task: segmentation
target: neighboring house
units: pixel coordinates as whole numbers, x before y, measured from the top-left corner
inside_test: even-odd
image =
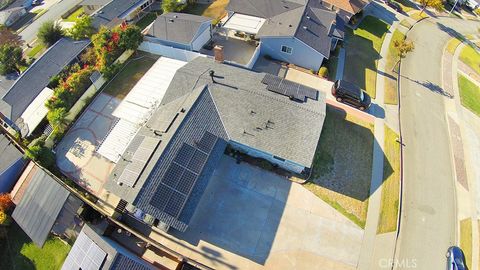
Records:
[[[64,67],[75,61],[80,53],[90,44],[89,40],[76,41],[66,38],[62,38],[53,45],[44,53],[25,71],[21,75],[3,96],[2,99],[5,103],[0,104],[1,113],[7,118],[11,120],[16,128],[25,137],[31,134],[41,121],[46,115],[47,111],[44,105],[46,100],[51,97],[53,91],[47,87],[51,78],[61,72]]]
[[[178,69],[170,83],[159,106],[131,140],[113,169],[104,187],[109,193],[122,199],[124,206],[127,202],[157,220],[153,224],[165,230],[172,227],[180,231],[185,231],[210,178],[227,146],[252,156],[262,158],[278,166],[297,173],[308,173],[313,161],[326,113],[325,93],[269,74],[258,73],[245,69],[220,63],[209,58],[198,57]]]
[[[22,229],[32,240],[37,246],[42,247],[52,231],[56,235],[68,237],[73,233],[72,231],[75,226],[80,225],[76,216],[83,203],[82,201],[73,195],[52,178],[49,173],[46,172],[32,163],[31,162],[17,183],[11,194],[12,200],[17,204],[12,215],[12,217]]]
[[[191,51],[199,51],[205,43],[206,44],[211,38],[211,25],[212,19],[207,17],[182,13],[167,13],[159,16],[151,26],[149,29],[145,39],[148,41],[164,45]]]
[[[321,0],[322,5],[329,9],[337,12],[345,22],[349,22],[351,18],[355,15],[360,13],[364,8],[372,2],[371,0]]]
[[[15,7],[13,8],[7,8],[3,10],[0,11],[0,24],[4,25],[8,27],[10,26],[22,17],[27,13],[25,7]]]
[[[96,232],[93,228],[88,225],[84,225],[62,266],[62,270],[76,270],[80,269],[99,270],[149,270],[158,269],[141,259],[125,248],[121,246],[111,239]]]
[[[92,15],[93,21],[92,23],[94,27],[99,28],[103,26],[110,28],[119,25],[123,23],[129,23],[134,22],[138,20],[143,17],[150,8],[154,1],[155,0],[113,0],[101,8]]]
[[[79,5],[83,7],[84,13],[88,15],[91,15],[112,1],[113,0],[85,0],[81,2],[80,3]]]
[[[10,192],[27,164],[27,160],[23,158],[23,153],[7,138],[5,134],[1,133],[0,134],[0,193]]]
[[[250,36],[255,39],[260,39],[261,55],[267,55],[273,58],[317,71],[322,63],[323,59],[328,59],[338,40],[342,40],[344,36],[344,22],[336,22],[339,18],[335,12],[325,8],[316,0],[286,1],[274,0],[260,0],[256,1],[242,0],[231,0],[227,6],[228,18],[222,27],[227,30]]]

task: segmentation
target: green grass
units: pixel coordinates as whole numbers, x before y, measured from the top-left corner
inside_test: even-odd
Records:
[[[50,269],[60,269],[71,247],[57,238],[52,238],[48,239],[44,246],[40,248],[33,243],[17,224],[13,221],[12,225],[6,228],[6,233],[0,237],[0,269],[26,270],[31,269]]]
[[[465,256],[466,264],[466,266],[470,269],[472,261],[472,220],[469,218],[460,221],[460,247],[463,251]]]
[[[391,129],[385,125],[384,152],[385,150],[384,167],[382,189],[381,204],[379,221],[377,229],[377,233],[385,233],[395,231],[397,227],[397,221],[399,206],[400,175],[400,144],[396,141],[399,136]]]
[[[470,45],[466,45],[462,50],[460,54],[459,59],[473,69],[478,74],[480,74],[480,53]]]
[[[204,16],[209,17],[213,19],[221,19],[225,14],[226,16],[226,11],[225,9],[229,2],[229,0],[217,0],[210,4],[204,4],[192,3],[187,6],[182,12],[192,14]]]
[[[376,92],[377,62],[380,57],[379,53],[385,36],[389,28],[389,25],[382,21],[372,16],[366,16],[357,29],[353,31],[347,27],[346,34],[346,59],[344,75],[344,79],[354,83],[363,89],[365,89],[372,98],[375,98]]]
[[[71,14],[66,18],[65,17],[64,21],[69,22],[76,22],[79,17],[83,14],[84,14],[84,10],[83,7],[80,7]]]
[[[385,79],[385,86],[384,91],[385,95],[384,99],[384,103],[389,104],[398,104],[397,79],[397,74],[392,71],[395,66],[398,62],[399,58],[397,51],[394,46],[394,41],[400,41],[405,39],[405,35],[401,32],[397,30],[392,34],[392,38],[390,43],[386,60],[385,71],[386,74]]]
[[[45,45],[43,43],[39,42],[27,53],[27,56],[31,58],[35,58],[36,55],[42,52],[46,49]]]
[[[446,50],[453,55],[454,54],[456,49],[461,42],[459,39],[455,38],[452,39],[451,38],[447,44],[446,49]]]
[[[150,12],[141,19],[135,23],[140,29],[144,29],[153,22],[157,18],[157,14],[154,12]]]
[[[120,72],[116,75],[114,79],[107,84],[104,89],[103,92],[120,99],[123,99],[128,93],[143,76],[151,67],[155,63],[157,59],[152,56],[146,56],[139,59],[128,62]]]
[[[343,214],[360,227],[364,229],[367,215],[371,179],[374,137],[373,136],[373,124],[369,123],[345,113],[344,111],[327,106],[327,112],[325,121],[313,163],[313,170],[309,182],[304,185],[309,190]]]
[[[461,101],[462,105],[474,113],[480,116],[480,88],[474,83],[464,76],[459,74],[458,77],[458,83],[460,94]]]

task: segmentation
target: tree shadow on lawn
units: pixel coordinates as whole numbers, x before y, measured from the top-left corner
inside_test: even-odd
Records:
[[[383,181],[372,186],[372,170],[374,158],[374,148],[380,147],[373,134],[373,124],[362,121],[358,119],[354,119],[341,109],[328,106],[327,115],[315,156],[309,185],[314,185],[311,189],[317,195],[349,218],[361,227],[365,226],[369,198],[371,193],[380,188],[382,184],[393,172],[393,168],[386,158],[383,152],[385,164],[382,164],[383,172]]]

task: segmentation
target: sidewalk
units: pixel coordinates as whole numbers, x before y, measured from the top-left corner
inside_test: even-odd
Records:
[[[383,117],[380,116],[379,111],[385,112],[384,93],[384,89],[385,79],[383,75],[386,67],[386,58],[391,40],[393,34],[399,25],[398,20],[392,24],[383,42],[380,54],[382,57],[378,62],[377,68],[376,93],[376,97],[375,101],[378,111],[373,114],[377,116],[375,119],[374,136],[377,143],[374,144],[374,152],[372,173],[371,192],[369,199],[369,203],[364,237],[359,262],[357,269],[363,270],[386,269],[390,269],[390,263],[394,255],[396,232],[385,233],[377,235],[377,229],[380,213],[383,177],[384,149],[385,113],[383,113]],[[398,127],[393,127],[394,130],[398,130]]]
[[[456,48],[454,56],[444,50],[442,73],[444,90],[450,92],[454,97],[445,99],[446,116],[448,120],[451,143],[451,150],[454,158],[453,162],[455,170],[457,201],[457,245],[460,245],[460,221],[468,218],[472,218],[472,262],[469,266],[470,269],[478,269],[480,266],[480,244],[478,222],[480,207],[480,180],[475,181],[475,179],[480,179],[480,157],[477,152],[480,146],[480,118],[461,105],[460,95],[458,85],[458,72],[462,73],[469,76],[460,70],[464,63],[459,61],[459,54],[466,45],[462,43]],[[480,83],[472,78],[472,82],[480,86]]]

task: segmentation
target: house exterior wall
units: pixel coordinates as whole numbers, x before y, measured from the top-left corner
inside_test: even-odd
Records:
[[[145,36],[144,40],[149,43],[162,45],[167,47],[171,47],[179,49],[184,50],[192,51],[192,46],[191,48],[190,44],[185,44],[174,42],[156,38],[154,37]]]
[[[192,46],[191,46],[193,51],[199,51],[202,47],[204,45],[211,39],[211,21],[207,21],[209,22],[204,22],[200,27],[198,31],[196,36],[193,39]]]
[[[305,168],[304,166],[300,165],[288,160],[281,160],[276,158],[271,154],[262,151],[257,149],[252,148],[248,146],[234,141],[230,141],[229,143],[231,147],[241,152],[249,155],[250,156],[264,159],[285,169],[296,173],[301,173]]]
[[[283,61],[297,65],[305,68],[310,69],[317,71],[320,67],[324,58],[322,54],[316,51],[301,41],[293,37],[262,37],[261,40],[262,44],[261,51],[262,55],[268,55],[275,59]],[[292,50],[291,54],[285,53],[281,51],[283,45],[290,47]]]

